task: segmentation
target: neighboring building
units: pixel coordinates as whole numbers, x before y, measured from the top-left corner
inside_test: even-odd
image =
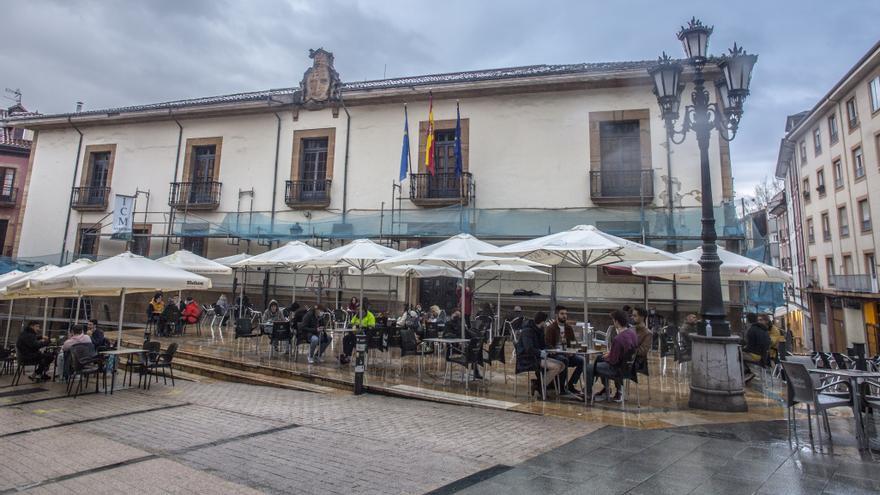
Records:
[[[699,238],[700,155],[694,137],[666,153],[666,134],[646,70],[652,61],[533,66],[348,83],[339,81],[330,52],[318,50],[311,52],[314,63],[298,87],[121,108],[13,120],[40,135],[33,156],[34,167],[18,256],[43,258],[54,263],[80,256],[105,257],[127,249],[155,257],[182,247],[212,258],[247,249],[252,253],[292,238],[312,239],[324,246],[355,237],[381,238],[402,249],[464,231],[501,244],[590,222],[605,230],[666,248],[672,228],[681,248],[694,248]],[[641,279],[599,272],[591,272],[597,312],[643,298]],[[710,150],[715,205],[721,209],[734,195],[728,144],[713,134]],[[134,240],[128,243],[110,238],[111,209],[115,195],[137,195]],[[405,102],[408,106],[412,153],[411,171],[401,187],[397,187]],[[436,175],[427,174],[424,162],[429,94],[433,94]],[[575,307],[580,297],[580,271],[560,269],[560,298]],[[651,284],[650,300],[659,307],[671,308],[672,284]],[[462,176],[455,175],[456,101],[461,105]],[[741,234],[724,220],[734,216],[720,210],[716,216],[722,241]],[[549,295],[549,283],[506,282],[505,294],[518,287]],[[454,282],[423,290],[423,298],[442,297],[455,287]],[[679,287],[679,297],[696,302],[700,287]],[[371,287],[381,296],[387,281]]]
[[[856,343],[867,343],[870,355],[880,353],[880,335],[878,331],[878,303],[880,299],[877,277],[877,260],[880,230],[874,228],[874,219],[880,218],[880,123],[880,43],[878,43],[809,111],[789,117],[777,164],[777,177],[784,178],[792,201],[792,231],[795,235],[792,258],[798,262],[795,279],[806,292],[816,349],[842,351]]]
[[[20,237],[22,202],[29,176],[29,159],[32,146],[33,132],[13,125],[3,124],[0,128],[0,256],[12,256]],[[31,116],[22,105],[17,104],[5,110],[0,110],[0,123],[8,118]]]

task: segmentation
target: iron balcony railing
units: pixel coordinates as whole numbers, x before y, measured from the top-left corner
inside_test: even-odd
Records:
[[[829,275],[829,285],[833,286],[836,290],[844,292],[873,293],[878,293],[878,283],[876,277],[866,274],[858,274],[854,275]]]
[[[169,206],[180,209],[207,210],[219,208],[221,188],[222,183],[217,181],[199,181],[195,182],[172,182],[169,198]]]
[[[110,187],[85,186],[83,187],[74,187],[71,202],[71,208],[83,211],[102,211],[107,209],[110,192]]]
[[[590,184],[591,200],[595,203],[632,204],[646,204],[652,202],[654,195],[654,177],[653,170],[620,171],[604,170],[590,171]]]
[[[285,195],[285,201],[288,206],[292,208],[305,208],[324,207],[329,206],[330,202],[331,179],[317,179],[315,180],[290,180],[286,181]]]
[[[423,206],[457,204],[467,204],[471,199],[474,193],[474,185],[472,173],[465,172],[460,175],[452,173],[440,173],[436,174],[424,173],[410,174],[410,199],[414,204]]]
[[[14,187],[0,187],[0,207],[13,207],[16,205],[18,192],[18,188]]]

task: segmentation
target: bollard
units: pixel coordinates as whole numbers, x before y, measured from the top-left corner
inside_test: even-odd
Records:
[[[365,361],[367,346],[367,335],[361,332],[356,335],[355,375],[354,395],[359,395],[364,394],[363,385],[365,366]]]

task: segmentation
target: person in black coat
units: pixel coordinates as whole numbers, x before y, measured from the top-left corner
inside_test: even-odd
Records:
[[[35,374],[28,377],[34,380],[39,379],[46,380],[51,378],[46,373],[46,371],[53,360],[53,354],[42,352],[42,349],[47,346],[49,342],[47,338],[41,336],[41,324],[35,321],[31,321],[19,336],[16,345],[20,360],[25,364],[32,365],[36,365]]]
[[[321,363],[324,352],[331,341],[323,326],[323,314],[324,308],[320,305],[316,305],[303,316],[298,328],[307,334],[310,343],[309,352],[307,359],[308,363],[312,364],[316,361]]]
[[[516,373],[543,370],[545,383],[549,384],[553,382],[554,378],[565,369],[565,364],[557,360],[547,357],[546,344],[544,338],[544,328],[547,318],[546,313],[538,311],[532,320],[525,323],[516,346]],[[533,380],[531,386],[532,393],[540,392],[540,384],[537,380]]]
[[[758,316],[754,313],[747,314],[747,322],[750,325],[745,338],[746,342],[742,352],[744,369],[746,372],[745,378],[747,382],[754,377],[747,365],[749,363],[761,366],[765,366],[768,358],[771,342],[769,334],[769,330],[758,322]]]

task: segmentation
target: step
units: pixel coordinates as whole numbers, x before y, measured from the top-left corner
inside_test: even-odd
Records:
[[[338,389],[265,374],[251,372],[233,368],[204,363],[187,359],[182,359],[175,355],[174,364],[175,370],[180,370],[192,374],[204,376],[219,380],[280,388],[284,389],[326,394],[339,392]]]

